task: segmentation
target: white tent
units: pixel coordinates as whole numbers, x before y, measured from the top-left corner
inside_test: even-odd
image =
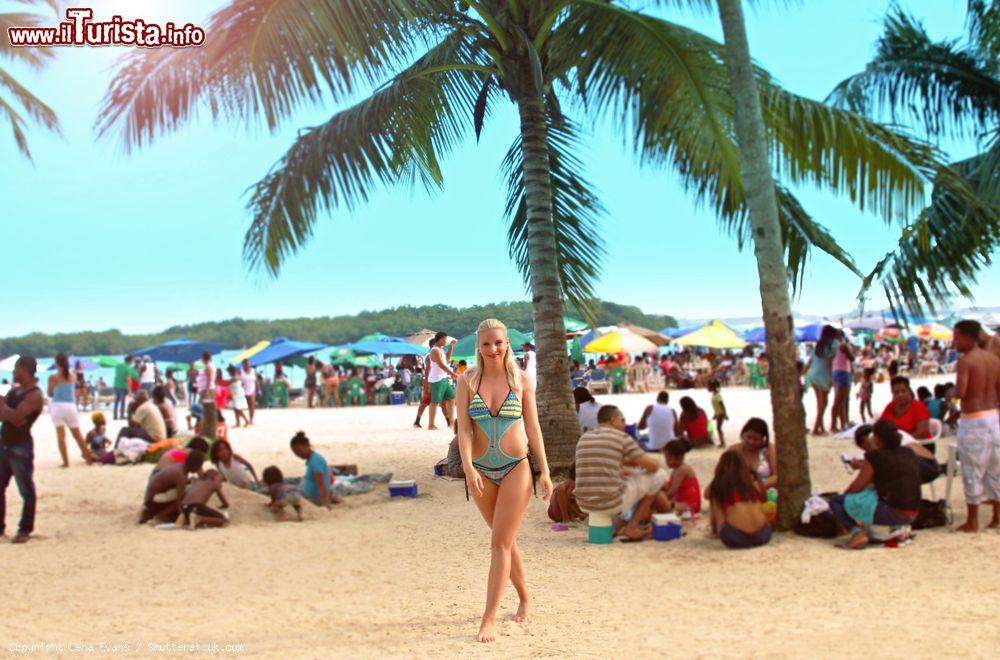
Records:
[[[14,368],[16,362],[20,356],[16,354],[14,354],[3,360],[0,363],[0,371],[8,372],[12,372]]]

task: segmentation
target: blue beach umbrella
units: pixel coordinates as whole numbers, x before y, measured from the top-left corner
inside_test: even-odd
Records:
[[[383,336],[379,339],[363,339],[337,348],[349,349],[356,354],[374,354],[386,356],[425,355],[429,352],[428,348],[408,342],[403,338]]]
[[[142,357],[149,356],[152,360],[185,363],[193,362],[200,359],[203,353],[216,354],[223,350],[223,345],[215,343],[180,338],[162,343],[158,345],[132,352],[133,355]]]
[[[248,360],[251,366],[256,367],[263,365],[286,360],[325,348],[323,344],[296,341],[285,337],[277,337],[265,348],[251,356]]]

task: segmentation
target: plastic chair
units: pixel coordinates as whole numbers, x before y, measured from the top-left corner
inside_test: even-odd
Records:
[[[750,374],[749,383],[751,389],[767,389],[767,378],[761,374],[760,367],[756,362],[748,364]]]

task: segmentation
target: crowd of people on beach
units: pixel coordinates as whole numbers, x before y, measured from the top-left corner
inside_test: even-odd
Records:
[[[581,434],[572,478],[559,486],[549,509],[555,519],[579,521],[591,512],[617,508],[629,518],[621,521],[622,538],[636,541],[649,535],[650,515],[667,510],[696,517],[707,499],[713,533],[731,548],[767,543],[777,492],[777,459],[766,421],[755,417],[744,424],[735,443],[727,445],[724,428],[728,420],[723,387],[768,377],[767,354],[750,349],[738,352],[683,351],[669,355],[604,356],[585,365],[573,361],[570,369]],[[292,442],[292,450],[308,464],[305,479],[287,480],[274,465],[258,473],[248,461],[232,451],[224,410],[231,410],[234,427],[253,425],[265,379],[248,362],[217,369],[207,353],[179,379],[174,369],[163,373],[149,358],[128,356],[115,369],[112,419],[124,422],[112,440],[104,412],[93,411],[91,429],[83,434],[78,411],[90,404],[79,368],[60,353],[43,391],[38,385],[35,360],[22,356],[0,410],[3,426],[0,484],[14,478],[25,502],[18,539],[25,541],[33,529],[34,499],[30,429],[47,402],[64,467],[70,466],[66,436],[71,435],[86,463],[155,463],[142,513],[163,522],[172,512],[188,521],[193,513],[208,524],[225,524],[225,517],[209,512],[207,502],[217,492],[224,507],[222,484],[265,493],[275,511],[291,507],[301,519],[301,500],[327,507],[332,501],[329,466],[301,433]],[[1000,382],[999,340],[985,333],[975,321],[957,323],[952,348],[929,341],[852,348],[841,330],[828,325],[815,345],[802,345],[801,391],[814,390],[818,410],[812,433],[823,435],[826,407],[830,408],[830,432],[853,435],[864,456],[850,460],[859,475],[840,498],[830,498],[830,511],[852,536],[852,548],[868,543],[863,523],[901,526],[914,519],[922,485],[941,474],[932,440],[952,428],[958,433],[958,452],[969,511],[963,530],[976,530],[978,506],[993,503],[993,525],[1000,524],[1000,436],[995,431]],[[455,342],[439,331],[430,342],[428,355],[371,370],[372,384],[382,382],[418,404],[414,426],[421,427],[424,410],[429,411],[428,429],[438,429],[438,409],[448,427],[455,426],[455,382],[469,367],[450,358]],[[350,373],[311,357],[306,364],[305,405],[344,405],[369,393],[362,371]],[[657,391],[634,424],[628,424],[619,408],[596,401],[600,392]],[[717,445],[724,449],[711,482],[704,491],[684,457],[690,450]],[[913,391],[908,376],[955,370],[955,381]],[[876,418],[870,405],[875,384],[888,381],[893,400]],[[536,379],[534,347],[527,343],[517,364],[531,383]],[[693,391],[671,403],[671,387],[696,388],[707,393],[702,405]],[[861,426],[850,420],[851,388],[855,388]],[[176,484],[194,474],[198,485],[190,494]],[[177,408],[187,406],[186,424],[179,423]],[[288,382],[279,365],[273,382]],[[653,457],[661,453],[669,474]],[[173,483],[174,500],[164,498]],[[206,459],[215,467],[202,470]]]

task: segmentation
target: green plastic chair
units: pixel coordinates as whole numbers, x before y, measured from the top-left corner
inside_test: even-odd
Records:
[[[367,396],[364,384],[358,381],[350,381],[348,385],[346,405],[350,406],[361,405],[367,405]],[[359,403],[354,403],[356,399]]]
[[[274,394],[277,406],[275,407],[287,408],[289,399],[288,386],[284,381],[279,381],[274,384]]]

